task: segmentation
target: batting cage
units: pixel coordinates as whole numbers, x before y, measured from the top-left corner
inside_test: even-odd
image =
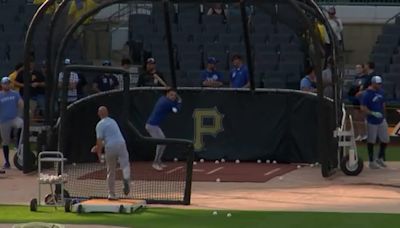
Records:
[[[228,1],[197,0],[187,1],[135,1],[121,0],[97,1],[71,16],[70,12],[73,1],[58,1],[50,0],[41,5],[30,24],[25,43],[25,65],[29,65],[29,56],[35,31],[51,6],[58,5],[47,20],[48,30],[46,53],[46,63],[48,70],[47,84],[45,122],[47,141],[46,150],[60,150],[68,160],[64,170],[70,176],[65,188],[71,197],[102,198],[107,197],[106,167],[91,150],[96,141],[95,127],[98,121],[97,110],[100,105],[108,106],[110,117],[116,120],[125,138],[129,155],[132,184],[131,192],[126,196],[122,195],[123,183],[121,170],[116,173],[116,191],[121,198],[144,199],[151,203],[172,203],[189,204],[194,159],[217,159],[253,161],[259,159],[275,160],[281,163],[305,163],[320,162],[323,177],[331,176],[338,166],[338,141],[332,134],[341,124],[341,94],[342,60],[336,38],[322,11],[314,1],[285,0],[275,1]],[[167,135],[166,139],[150,138],[144,126],[156,102],[166,92],[164,87],[176,88],[183,100],[183,108],[179,114],[171,116],[161,127]],[[248,66],[248,88],[230,88],[229,77],[222,77],[219,88],[205,88],[199,76],[211,57],[216,60],[223,75],[229,75],[233,59],[238,57]],[[65,75],[84,75],[89,86],[96,76],[102,74],[116,75],[121,86],[110,91],[97,93],[90,91],[80,97],[77,101],[69,102],[67,92],[69,84],[67,77],[60,81],[60,71]],[[162,73],[162,86],[156,88],[138,83],[138,77],[150,57],[157,66],[157,70]],[[93,66],[96,59],[112,58],[112,46],[129,49],[118,56],[131,60],[131,69],[125,69],[104,64],[100,66]],[[316,93],[298,91],[299,83],[304,74],[304,70],[310,66],[314,67],[317,76]],[[28,134],[30,123],[27,119],[24,126],[24,172],[29,171],[35,162],[31,160]],[[161,173],[152,168],[156,145],[167,145],[163,158],[167,166]],[[321,28],[325,29],[324,34],[331,40],[331,46],[325,47],[321,37]],[[329,79],[323,78],[322,71],[328,67],[332,75]],[[29,91],[24,93],[24,100],[29,102]],[[29,105],[25,105],[25,114],[29,115]],[[76,56],[66,66],[66,59]],[[108,37],[92,31],[102,31]],[[105,39],[109,39],[109,44],[101,43]]]

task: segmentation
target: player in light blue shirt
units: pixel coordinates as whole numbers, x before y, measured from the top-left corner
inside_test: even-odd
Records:
[[[10,85],[11,81],[8,77],[3,77],[1,80],[2,91],[0,91],[0,133],[2,141],[3,152],[5,161],[3,168],[6,169],[10,168],[9,155],[9,145],[11,140],[10,136],[13,129],[18,129],[18,134],[19,136],[23,125],[23,121],[18,115],[18,109],[23,107],[23,102],[18,92],[14,91],[10,89]],[[18,139],[16,145],[18,145],[19,141]]]
[[[107,174],[108,192],[109,190],[108,199],[113,200],[117,199],[115,192],[115,181],[116,169],[117,161],[119,161],[123,176],[123,182],[124,186],[123,191],[125,195],[129,195],[130,189],[129,183],[130,181],[130,167],[129,156],[125,141],[122,134],[116,121],[108,116],[108,110],[105,106],[101,106],[98,110],[98,115],[101,119],[96,126],[96,139],[97,137],[96,145],[92,148],[91,152],[96,153],[101,161],[101,155],[103,147],[105,151],[105,158],[107,169]]]
[[[177,93],[176,90],[171,88],[166,91],[166,95],[159,98],[153,109],[153,110],[145,126],[146,129],[150,135],[154,138],[160,138],[162,139],[166,137],[163,132],[159,126],[166,117],[170,112],[177,113],[181,108],[181,104],[182,100]],[[160,172],[162,170],[167,166],[162,163],[162,156],[166,147],[165,145],[157,145],[156,153],[152,167]]]
[[[308,67],[305,72],[306,74],[306,76],[301,80],[300,85],[300,90],[310,92],[317,92],[316,81],[316,75],[313,67]]]
[[[230,73],[231,87],[234,88],[248,88],[249,86],[249,79],[247,66],[243,64],[242,57],[239,55],[233,55],[232,59],[232,63],[233,67]]]

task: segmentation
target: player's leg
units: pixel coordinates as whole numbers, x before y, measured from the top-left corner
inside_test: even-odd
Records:
[[[123,191],[125,195],[128,195],[130,191],[130,185],[129,187],[130,179],[131,179],[130,176],[131,172],[130,167],[129,154],[125,144],[122,144],[119,149],[119,162],[122,172],[123,178],[123,182],[124,186]]]
[[[369,168],[374,169],[376,169],[380,168],[378,164],[376,162],[376,157],[374,151],[374,145],[376,142],[377,136],[378,126],[379,125],[369,124],[367,126],[367,145],[369,160]]]
[[[157,145],[155,159],[154,157],[153,165],[152,165],[154,169],[161,171],[163,168],[161,165],[161,158],[166,147],[165,145]],[[157,126],[150,125],[146,124],[146,129],[150,135],[154,138],[165,138],[165,136],[160,128]]]
[[[386,120],[384,120],[378,127],[378,135],[380,142],[380,148],[377,161],[378,164],[383,167],[387,167],[387,165],[383,162],[386,160],[385,157],[385,153],[387,145],[388,144],[390,140],[388,132],[388,126]]]
[[[117,163],[118,153],[116,153],[112,150],[106,150],[105,155],[106,164],[107,168],[107,181],[108,189],[109,193],[108,198],[111,200],[117,199],[115,193],[115,183],[116,167]]]
[[[3,166],[4,169],[10,168],[9,155],[9,150],[10,136],[12,128],[12,121],[8,121],[1,124],[0,125],[0,132],[2,140],[2,145],[5,162]]]

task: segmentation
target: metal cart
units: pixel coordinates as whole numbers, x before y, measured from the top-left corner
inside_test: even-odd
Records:
[[[37,207],[41,205],[41,185],[50,184],[51,194],[48,195],[53,204],[47,206],[53,206],[57,209],[58,206],[64,206],[64,185],[67,180],[67,176],[64,172],[64,162],[66,159],[61,152],[57,151],[44,151],[39,153],[38,158],[38,198],[31,199],[30,206],[30,211],[37,211]],[[54,163],[54,169],[45,170],[49,173],[42,173],[42,163],[46,163],[44,162],[49,162]],[[61,190],[60,199],[58,200],[56,196],[55,189],[56,185],[60,185]]]

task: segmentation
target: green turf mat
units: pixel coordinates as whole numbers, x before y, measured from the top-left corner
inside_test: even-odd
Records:
[[[217,211],[218,215],[213,215],[213,210],[200,210],[161,208],[153,208],[145,209],[140,212],[133,214],[90,213],[92,214],[87,214],[65,213],[60,207],[59,211],[49,207],[39,207],[39,212],[30,212],[28,206],[8,206],[4,205],[0,207],[0,223],[8,223],[45,222],[51,222],[63,224],[92,224],[115,225],[130,227],[147,227],[145,228],[160,227],[164,228],[173,227],[226,227],[230,228],[237,227],[263,227],[284,228],[288,227],[305,228],[331,228],[336,227],[345,228],[364,227],[362,228],[383,227],[400,227],[400,215],[394,214],[386,214],[338,213],[289,212],[236,211]],[[227,213],[231,213],[232,217],[227,217]]]

